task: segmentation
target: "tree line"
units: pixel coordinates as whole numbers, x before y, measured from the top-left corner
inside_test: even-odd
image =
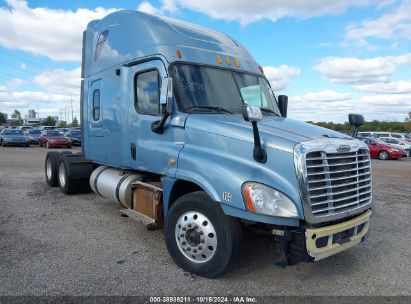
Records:
[[[409,114],[410,117],[403,122],[381,121],[375,120],[367,122],[362,126],[360,127],[359,131],[386,131],[390,132],[411,133],[411,111]],[[348,122],[341,123],[327,122],[316,122],[308,121],[308,123],[323,127],[340,132],[345,132],[345,133],[349,132],[353,129]]]
[[[67,124],[67,123],[62,121],[57,124],[57,122],[53,117],[49,116],[42,120],[41,125],[44,126],[56,126],[60,128],[71,127],[77,127],[79,126],[79,122],[77,118],[75,116],[71,124]],[[19,126],[23,124],[23,119],[22,119],[20,111],[16,110],[15,110],[11,116],[12,120],[11,121],[11,126],[15,127]],[[6,116],[4,113],[0,112],[0,126],[3,125],[7,124]]]

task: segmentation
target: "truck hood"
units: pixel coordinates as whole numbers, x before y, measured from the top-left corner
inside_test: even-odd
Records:
[[[292,152],[297,143],[318,139],[331,138],[335,138],[353,140],[353,138],[344,134],[310,124],[288,118],[272,116],[264,116],[262,120],[258,124],[262,144],[268,147]],[[194,129],[209,133],[253,143],[254,141],[251,122],[245,122],[241,114],[190,114],[186,121],[186,128]]]

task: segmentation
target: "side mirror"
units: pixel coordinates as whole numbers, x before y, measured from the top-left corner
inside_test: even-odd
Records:
[[[349,121],[350,125],[352,125],[357,128],[363,125],[364,125],[364,119],[363,115],[357,114],[349,114]]]
[[[243,108],[243,117],[245,121],[248,121],[252,123],[253,130],[254,142],[253,157],[257,162],[264,163],[267,161],[267,156],[266,151],[262,149],[261,143],[257,122],[262,120],[262,113],[260,108],[256,106],[248,105],[244,105]]]
[[[362,115],[358,114],[349,114],[348,116],[350,125],[354,126],[354,130],[352,136],[352,137],[356,138],[358,134],[358,130],[360,126],[364,125],[364,118]]]
[[[173,93],[172,78],[168,77],[162,79],[160,95],[160,109],[163,116],[161,120],[157,121],[154,121],[151,126],[151,128],[153,132],[158,134],[162,134],[164,130],[164,125],[167,119],[170,115],[172,110],[172,101]]]
[[[243,117],[245,121],[256,122],[262,120],[262,113],[260,108],[256,106],[250,105],[247,105],[243,106]]]
[[[284,95],[279,95],[278,98],[278,104],[280,112],[283,117],[287,117],[288,100],[288,96]]]
[[[173,94],[172,78],[168,77],[162,79],[160,95],[160,105],[163,116],[166,112],[170,113],[171,111],[172,98]]]

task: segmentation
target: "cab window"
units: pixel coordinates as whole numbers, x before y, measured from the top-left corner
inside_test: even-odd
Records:
[[[156,115],[160,114],[160,108],[159,79],[159,75],[157,70],[150,70],[152,71],[143,72],[136,75],[135,80],[135,104],[134,104],[136,111],[143,114]]]

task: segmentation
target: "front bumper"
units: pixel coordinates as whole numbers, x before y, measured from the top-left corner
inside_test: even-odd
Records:
[[[305,230],[307,253],[317,261],[338,253],[350,248],[360,243],[365,235],[366,235],[369,229],[372,212],[370,209],[364,213],[348,221],[333,225],[319,228],[309,229]]]
[[[396,159],[403,157],[403,153],[401,152],[389,152],[389,158]]]
[[[6,145],[13,146],[24,146],[28,144],[30,142],[26,141],[23,141],[14,140],[10,141],[4,141],[5,146]]]
[[[346,250],[360,243],[368,233],[370,225],[372,213],[370,208],[362,214],[344,222],[318,228],[309,228],[294,230],[284,230],[273,229],[272,231],[279,246],[281,257],[275,264],[279,266],[294,265],[300,262],[305,262],[318,261]]]

